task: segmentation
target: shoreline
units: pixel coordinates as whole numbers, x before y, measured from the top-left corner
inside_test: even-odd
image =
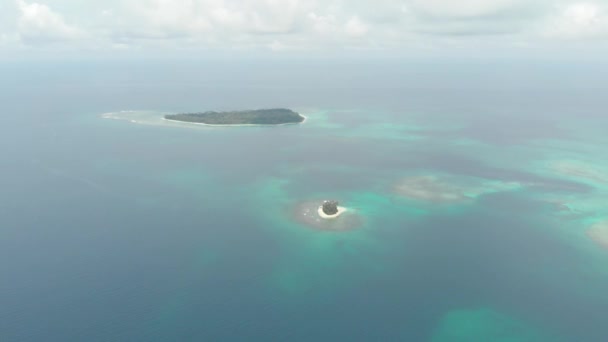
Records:
[[[167,114],[162,114],[162,117],[160,117],[160,123],[164,122],[171,123],[183,124],[188,125],[193,125],[213,127],[231,127],[260,126],[260,127],[277,126],[303,124],[308,120],[308,117],[302,114],[298,113],[304,119],[300,122],[292,122],[276,124],[211,124],[196,122],[190,122],[177,120],[167,119],[163,116]],[[128,113],[137,113],[140,111],[128,110],[122,110],[124,111],[111,112],[100,114],[99,117],[103,119],[107,119],[128,121],[134,123],[155,124],[152,122],[141,122],[128,117]],[[122,116],[121,114],[127,114],[126,116]]]
[[[363,226],[364,222],[363,218],[357,210],[349,207],[342,207],[338,206],[339,211],[339,215],[325,215],[319,208],[323,200],[316,200],[298,201],[293,207],[290,217],[292,218],[293,222],[304,228],[310,229],[321,232],[346,232],[351,231]]]
[[[317,213],[321,218],[326,219],[333,219],[338,217],[347,211],[348,209],[344,207],[338,206],[337,208],[338,210],[336,214],[330,215],[325,214],[322,209],[322,206],[319,206],[318,210],[317,208]]]
[[[195,122],[189,122],[185,121],[175,120],[168,119],[163,116],[161,120],[178,123],[185,124],[190,124],[206,126],[215,127],[232,127],[255,126],[261,126],[265,127],[270,126],[274,126],[291,125],[302,124],[306,122],[308,118],[304,115],[297,113],[305,119],[300,122],[287,123],[275,124],[211,124]]]

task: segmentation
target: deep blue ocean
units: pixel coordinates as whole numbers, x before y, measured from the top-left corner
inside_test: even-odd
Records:
[[[568,68],[558,64],[497,62],[489,64],[391,61],[211,60],[202,61],[7,62],[0,65],[0,323],[0,341],[567,341],[608,341],[608,249],[588,232],[608,221],[608,189],[606,69],[583,64]],[[195,127],[155,124],[161,113],[287,106],[308,116],[305,124],[270,127]],[[364,222],[355,229],[339,232],[318,230],[296,219],[298,203],[337,198]],[[126,120],[102,119],[103,113],[125,114]],[[144,119],[130,123],[129,114]]]

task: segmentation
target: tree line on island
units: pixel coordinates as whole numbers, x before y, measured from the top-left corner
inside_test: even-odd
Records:
[[[187,113],[171,114],[165,115],[165,119],[170,120],[194,123],[200,123],[214,125],[240,125],[244,124],[271,125],[293,123],[299,123],[304,121],[304,117],[297,113],[289,109],[281,108],[275,108],[273,109],[243,110],[244,111],[222,111],[224,112],[211,111],[195,113]]]

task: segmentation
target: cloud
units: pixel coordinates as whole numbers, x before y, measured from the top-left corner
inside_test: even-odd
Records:
[[[524,34],[529,28],[543,13],[543,5],[545,0],[530,1],[524,0],[464,0],[458,1],[436,0],[410,0],[402,6],[401,10],[410,22],[409,29],[414,32],[426,35],[432,35],[438,38],[463,39],[468,37],[489,36],[520,35]]]
[[[546,36],[551,38],[570,39],[608,38],[608,15],[606,7],[598,3],[588,2],[577,2],[566,5],[558,6],[555,14],[548,20],[542,33]]]
[[[240,2],[216,0],[184,0],[180,1],[166,0],[147,0],[134,2],[127,13],[123,13],[126,17],[136,20],[140,25],[157,30],[166,30],[176,32],[183,32],[193,36],[209,33],[231,32],[238,34],[247,34],[258,33],[262,34],[285,33],[294,30],[297,18],[302,12],[298,10],[302,3],[297,0],[272,0]]]
[[[287,47],[283,44],[280,42],[276,40],[275,40],[268,44],[268,48],[273,51],[281,51],[287,49]]]
[[[535,1],[517,0],[461,0],[457,1],[445,0],[411,0],[407,2],[406,8],[410,9],[419,15],[430,18],[457,19],[472,19],[489,16],[496,16],[502,13],[509,12],[528,5]]]
[[[156,31],[181,32],[193,34],[209,30],[211,26],[206,17],[199,15],[200,10],[197,2],[193,0],[178,1],[166,0],[155,0],[135,7],[136,12],[142,15],[138,18],[145,27],[152,28]]]
[[[28,3],[22,0],[18,0],[17,3],[20,14],[17,22],[18,34],[21,41],[27,44],[41,44],[79,39],[83,36],[83,32],[77,28],[71,26],[66,23],[61,15],[53,11],[47,5],[36,3]]]
[[[337,25],[337,21],[336,17],[331,14],[321,15],[313,11],[307,14],[307,16],[310,22],[310,26],[315,33],[323,35],[333,33],[336,31]]]
[[[338,47],[344,44],[353,45],[355,40],[365,38],[372,29],[372,25],[365,20],[354,7],[343,1],[297,0],[254,0],[250,1],[218,0],[185,0],[178,2],[167,0],[145,0],[132,2],[122,13],[122,19],[114,24],[121,30],[114,29],[112,39],[123,43],[127,42],[149,44],[153,41],[166,39],[182,45],[233,48],[258,47],[276,51],[324,48],[331,46]]]
[[[307,30],[315,36],[315,39],[321,40],[334,39],[338,39],[342,37],[351,37],[355,38],[365,36],[369,30],[369,26],[362,21],[358,16],[354,15],[349,18],[340,19],[335,14],[330,14],[320,15],[314,12],[310,12],[307,16],[308,20],[306,23],[304,30]]]
[[[0,46],[8,46],[15,43],[17,40],[18,42],[18,37],[14,35],[10,35],[5,33],[1,33],[3,34],[0,34]]]
[[[358,18],[357,16],[352,16],[346,23],[344,29],[346,34],[353,37],[359,37],[363,36],[369,31],[369,27]]]
[[[476,47],[477,43],[498,42],[504,46],[531,46],[552,41],[606,39],[607,11],[608,0],[378,0],[372,2],[368,0],[106,0],[102,2],[80,2],[76,0],[15,0],[14,16],[11,11],[0,11],[0,42],[4,47],[20,43],[52,49],[56,44],[76,49],[130,49],[165,50],[202,49],[206,50],[263,49],[277,52],[298,50],[323,51],[346,49],[396,49],[404,51],[415,49],[458,45]]]

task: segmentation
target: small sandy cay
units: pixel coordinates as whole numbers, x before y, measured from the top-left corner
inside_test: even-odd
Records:
[[[320,217],[324,219],[333,219],[337,218],[341,215],[347,211],[348,210],[344,207],[337,207],[337,212],[333,214],[326,214],[323,210],[323,206],[319,206],[317,212]]]
[[[335,201],[312,200],[298,203],[294,206],[293,215],[294,220],[302,224],[317,230],[330,231],[349,231],[361,226],[363,222],[362,218],[354,209],[341,206]]]
[[[587,231],[587,236],[593,240],[596,244],[605,249],[608,249],[608,220],[599,222],[591,226]]]

